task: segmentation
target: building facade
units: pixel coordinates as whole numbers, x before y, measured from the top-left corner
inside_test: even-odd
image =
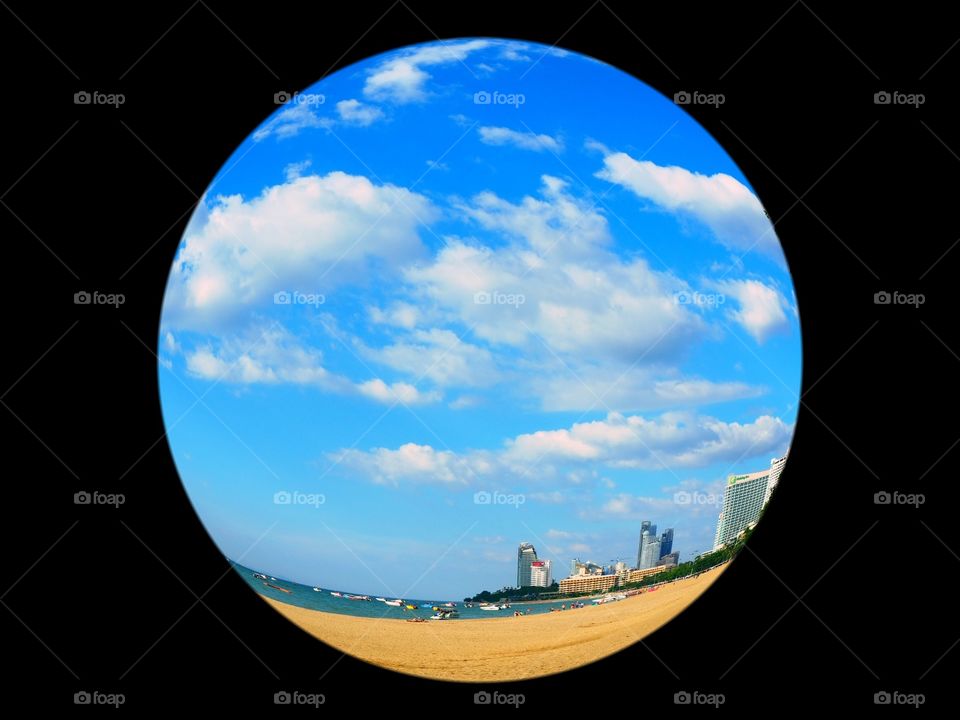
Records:
[[[718,548],[736,539],[742,531],[756,523],[765,504],[770,470],[765,470],[760,472],[729,476],[725,490],[722,510],[719,516],[715,538],[714,547]]]
[[[539,587],[548,587],[552,584],[551,569],[551,560],[536,560],[531,563],[530,572],[530,586]]]
[[[526,542],[521,542],[518,548],[517,573],[517,588],[531,586],[531,569],[532,563],[538,560],[536,551],[532,543]]]

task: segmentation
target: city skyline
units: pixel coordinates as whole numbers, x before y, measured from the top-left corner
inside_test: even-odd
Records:
[[[730,157],[683,108],[634,78],[589,57],[530,43],[470,37],[413,46],[360,61],[297,93],[278,93],[276,111],[246,138],[219,171],[193,214],[174,258],[161,314],[159,384],[168,441],[187,495],[214,541],[227,557],[309,585],[344,587],[373,595],[461,597],[515,578],[516,543],[526,538],[556,571],[575,557],[634,558],[637,524],[646,517],[675,530],[682,555],[711,549],[726,477],[785,453],[793,434],[800,377],[800,332],[793,286],[776,234],[757,196]]]

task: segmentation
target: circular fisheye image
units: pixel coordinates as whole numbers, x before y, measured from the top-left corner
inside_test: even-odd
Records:
[[[300,92],[277,92],[277,110],[239,146],[207,189],[177,248],[160,317],[159,384],[168,439],[182,482],[205,528],[238,573],[270,607],[314,637],[352,656],[397,672],[449,681],[510,681],[575,669],[628,647],[676,617],[721,575],[762,515],[780,479],[794,430],[801,371],[801,340],[793,285],[779,241],[759,199],[730,157],[684,110],[700,93],[668,99],[636,79],[593,58],[532,43],[478,37],[413,45],[359,62]]]

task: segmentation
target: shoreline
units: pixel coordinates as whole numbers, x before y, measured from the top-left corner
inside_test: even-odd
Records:
[[[298,627],[336,649],[377,666],[420,677],[461,682],[484,682],[516,680],[548,675],[586,665],[632,645],[674,618],[711,586],[729,564],[659,586],[655,592],[645,592],[620,601],[576,609],[516,617],[504,614],[497,619],[475,618],[416,623],[400,618],[369,618],[307,609],[260,595],[263,600]]]

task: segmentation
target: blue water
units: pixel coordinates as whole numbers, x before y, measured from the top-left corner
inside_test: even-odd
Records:
[[[404,598],[408,603],[417,605],[418,609],[413,611],[405,610],[401,607],[388,606],[374,599],[378,595],[370,595],[371,601],[353,600],[331,596],[330,591],[360,595],[365,593],[321,586],[322,592],[314,591],[312,586],[307,586],[275,576],[277,580],[270,580],[270,572],[247,568],[231,561],[234,568],[256,593],[275,600],[304,608],[327,612],[364,617],[406,619],[417,617],[430,618],[432,605],[441,605],[448,600]],[[472,608],[466,607],[457,599],[455,608],[462,619],[512,617],[515,609],[532,615],[549,612],[551,608],[559,608],[564,604],[569,608],[570,600],[540,603],[512,603],[510,608],[497,611],[482,611],[476,605]],[[269,583],[292,591],[287,594],[266,585],[264,581],[252,576],[255,572],[266,575]],[[397,599],[386,595],[379,595],[389,600]],[[420,604],[427,604],[431,607],[420,608]],[[588,601],[586,608],[592,606]]]

